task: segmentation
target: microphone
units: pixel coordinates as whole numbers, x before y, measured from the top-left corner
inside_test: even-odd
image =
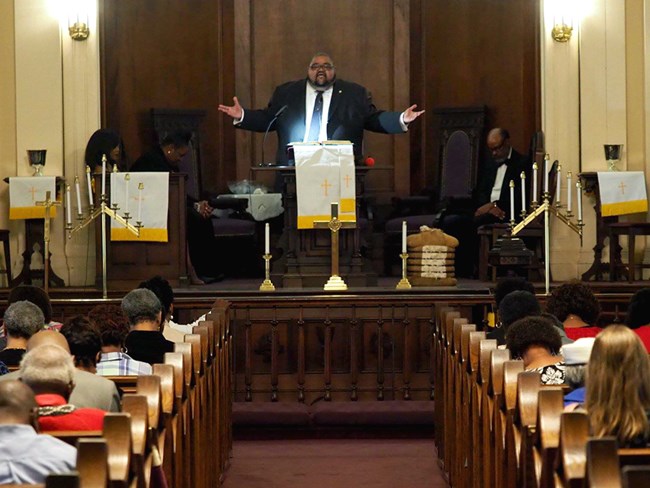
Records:
[[[272,166],[274,163],[266,163],[264,154],[265,150],[265,141],[269,132],[271,127],[274,123],[285,111],[289,107],[286,103],[276,112],[266,128],[263,138],[262,147],[262,162],[258,165],[263,166]]]

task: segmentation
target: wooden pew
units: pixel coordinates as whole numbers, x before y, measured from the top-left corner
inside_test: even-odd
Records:
[[[76,469],[79,474],[80,488],[106,488],[108,485],[108,447],[105,439],[101,438],[80,438],[77,444],[77,462]]]
[[[502,478],[505,447],[503,439],[503,430],[498,408],[502,402],[503,388],[503,375],[504,363],[510,359],[510,352],[505,349],[496,349],[491,352],[490,359],[490,367],[488,377],[488,388],[484,395],[483,412],[483,428],[484,444],[486,448],[484,452],[484,486],[497,486],[497,479],[500,484]]]
[[[517,484],[517,476],[519,465],[519,453],[520,441],[514,428],[514,421],[515,409],[517,401],[518,379],[519,374],[524,371],[523,361],[519,360],[511,360],[505,362],[503,366],[503,393],[495,424],[495,436],[497,443],[496,449],[499,450],[503,445],[503,469],[500,486],[511,488],[515,488]]]
[[[480,343],[486,339],[486,333],[481,331],[477,331],[469,333],[468,348],[469,361],[467,363],[467,370],[469,393],[469,420],[468,424],[471,430],[471,456],[468,461],[471,472],[471,487],[478,488],[482,487],[481,478],[482,456],[481,416],[481,388],[479,375],[480,359]]]
[[[488,394],[489,389],[491,360],[492,351],[497,350],[497,341],[492,339],[489,339],[479,342],[479,368],[477,382],[477,394],[479,397],[479,416],[478,420],[480,433],[480,443],[477,450],[479,453],[480,462],[477,462],[475,466],[479,473],[478,478],[480,479],[479,486],[491,486],[489,483],[492,476],[492,465],[493,457],[491,456],[492,436],[492,431],[491,412],[489,406],[490,401]]]
[[[606,437],[597,439],[589,439],[586,446],[586,473],[585,488],[621,488],[622,484],[617,449],[617,442],[615,437]]]
[[[554,466],[556,457],[558,452],[560,433],[560,419],[564,406],[562,389],[554,389],[541,389],[538,396],[537,422],[536,420],[537,432],[535,443],[534,456],[536,485],[540,488],[554,488]]]
[[[167,364],[153,364],[153,374],[160,378],[160,411],[158,449],[163,461],[163,470],[169,485],[173,480],[173,464],[174,460],[173,443],[173,436],[174,434],[172,424],[174,415],[176,415],[174,408],[175,385],[174,366]]]
[[[147,399],[144,395],[129,394],[125,394],[122,399],[122,411],[131,415],[131,432],[132,444],[131,463],[136,483],[134,484],[138,488],[145,488],[149,486],[151,467],[151,454],[148,448],[149,430],[148,419],[149,417]]]
[[[124,488],[128,487],[131,480],[131,455],[132,451],[131,428],[131,418],[129,413],[108,413],[104,418],[104,423],[103,436],[106,441],[108,448],[108,475],[111,488]]]
[[[625,466],[622,470],[622,484],[623,488],[633,488],[650,486],[650,466]]]
[[[184,367],[184,358],[182,353],[178,352],[166,353],[164,357],[165,364],[172,366],[174,371],[174,410],[176,414],[172,420],[171,426],[172,430],[173,460],[173,473],[172,482],[173,486],[185,486],[185,482],[190,476],[188,473],[190,466],[185,462],[187,458],[185,450],[185,437],[189,430],[189,407],[187,393],[187,386]]]
[[[589,425],[588,419],[585,413],[577,412],[566,412],[561,415],[560,424],[560,432],[559,449],[556,466],[555,486],[561,486],[565,488],[577,488],[583,486],[585,476],[586,454],[585,448],[588,437]]]

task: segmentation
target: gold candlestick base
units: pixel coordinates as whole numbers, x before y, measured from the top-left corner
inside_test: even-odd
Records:
[[[262,256],[265,261],[265,278],[259,288],[260,291],[274,291],[276,286],[271,282],[270,277],[270,260],[273,255],[266,253]]]
[[[347,285],[341,277],[337,275],[332,275],[324,286],[324,290],[331,291],[340,291],[348,289]]]
[[[407,265],[408,253],[401,253],[400,256],[402,260],[402,277],[396,286],[396,289],[411,289],[412,287],[407,277]]]

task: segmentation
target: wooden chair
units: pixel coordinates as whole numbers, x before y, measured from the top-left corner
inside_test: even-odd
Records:
[[[79,474],[80,488],[106,488],[108,484],[108,447],[105,439],[82,439],[78,440],[77,449],[77,463],[76,468]]]
[[[585,487],[590,488],[622,488],[621,474],[618,459],[616,438],[612,437],[606,437],[597,439],[589,439],[586,446],[586,478]]]

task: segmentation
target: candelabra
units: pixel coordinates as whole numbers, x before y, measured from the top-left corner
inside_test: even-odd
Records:
[[[135,225],[128,222],[132,218],[127,211],[123,216],[118,214],[119,208],[117,204],[109,205],[109,199],[106,190],[106,156],[102,156],[102,169],[101,192],[98,206],[95,206],[92,196],[92,188],[90,182],[90,171],[87,167],[87,177],[89,192],[89,206],[88,215],[84,216],[80,205],[79,192],[79,185],[78,178],[75,178],[75,185],[77,193],[77,225],[72,226],[71,215],[70,192],[70,186],[66,185],[66,194],[67,216],[66,229],[69,239],[74,234],[87,226],[96,219],[101,216],[101,241],[102,263],[102,278],[103,298],[107,299],[107,228],[106,230],[107,217],[116,221],[122,225],[139,238],[140,230],[143,226],[141,220],[140,212],[138,212],[138,219]],[[140,191],[144,188],[140,183],[139,189]],[[117,172],[117,168],[113,167],[113,172]],[[126,176],[128,181],[128,173]]]
[[[574,216],[572,212],[571,199],[572,191],[571,187],[572,173],[567,171],[567,201],[566,208],[561,202],[561,166],[555,162],[556,189],[555,202],[553,202],[549,188],[549,155],[546,153],[544,161],[544,189],[541,196],[542,200],[541,205],[537,199],[537,175],[538,167],[536,162],[533,166],[533,191],[530,212],[525,211],[525,195],[522,190],[522,207],[521,212],[522,220],[515,226],[514,213],[512,209],[510,224],[511,236],[515,236],[538,217],[544,213],[544,243],[545,265],[545,291],[548,296],[550,285],[550,214],[554,215],[563,223],[579,236],[581,247],[583,240],[583,230],[584,226],[582,208],[582,185],[580,181],[576,182],[576,192],[578,213],[576,221],[573,220]],[[525,176],[522,172],[522,189]],[[512,189],[515,182],[510,181]]]

